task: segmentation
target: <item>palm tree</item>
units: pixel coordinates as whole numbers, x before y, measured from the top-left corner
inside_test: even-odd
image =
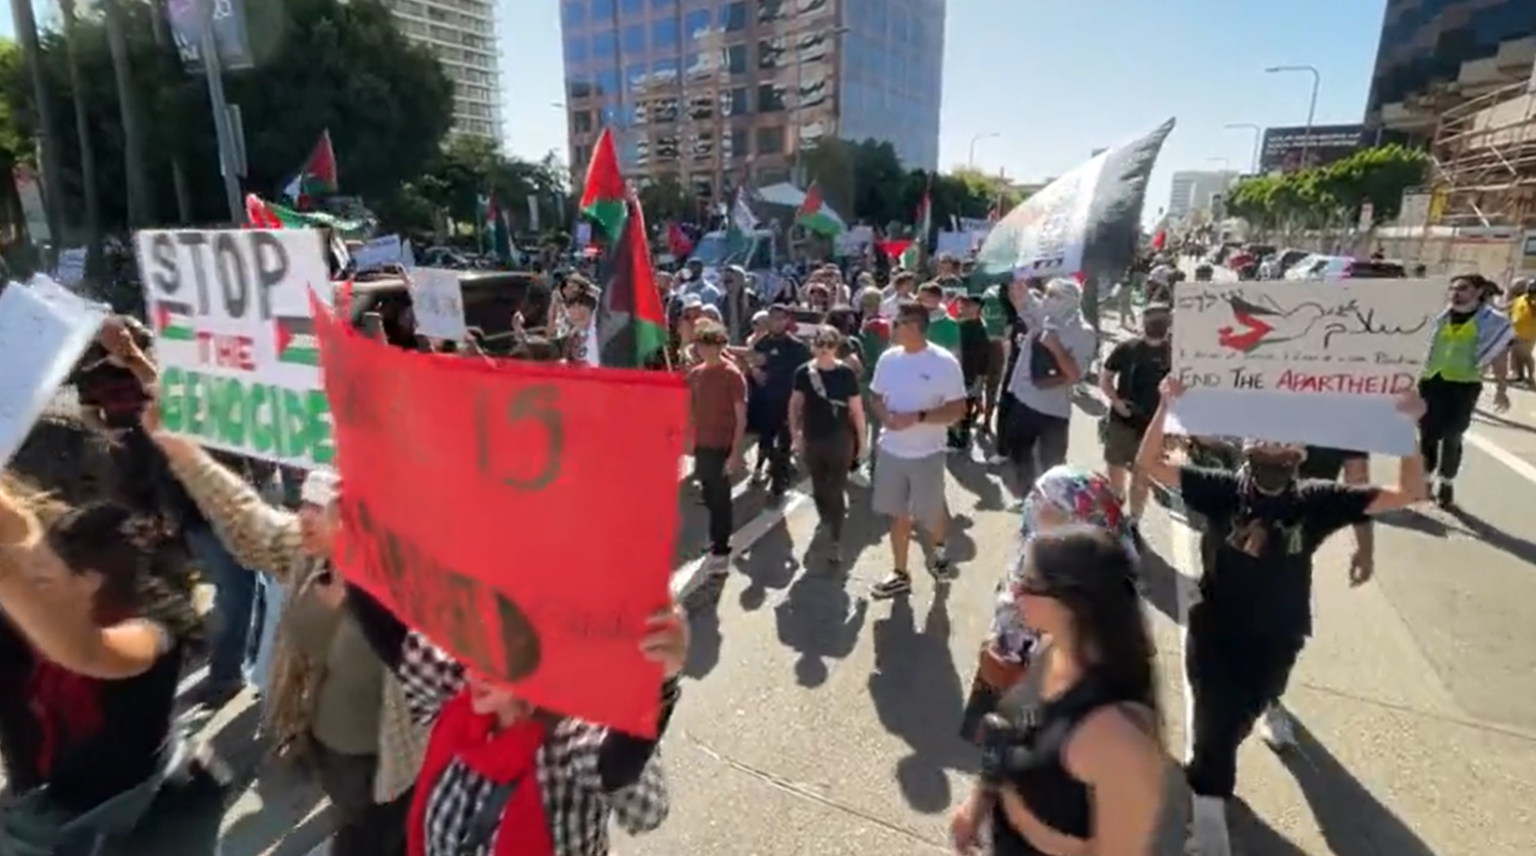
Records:
[[[35,17],[29,0],[11,0],[13,22],[32,81],[36,114],[38,118],[39,158],[43,176],[44,204],[55,257],[64,237],[62,168],[59,159],[59,134],[46,74],[41,64],[42,56]]]
[[[141,104],[138,92],[134,84],[126,37],[126,18],[118,0],[102,0],[108,46],[115,78],[124,143],[128,225],[132,228],[140,228],[151,225],[156,219],[145,170]]]
[[[80,158],[80,168],[88,238],[87,270],[93,272],[97,270],[102,240],[98,189],[96,185],[96,169],[94,147],[88,121],[88,114],[78,60],[76,38],[77,24],[75,0],[61,0],[60,4],[64,21],[66,54],[71,84]]]

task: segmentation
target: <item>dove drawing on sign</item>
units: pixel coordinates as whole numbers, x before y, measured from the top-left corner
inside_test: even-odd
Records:
[[[1234,323],[1218,329],[1218,341],[1224,347],[1248,354],[1263,345],[1277,344],[1302,338],[1309,334],[1315,325],[1328,314],[1322,306],[1314,302],[1303,303],[1283,311],[1271,301],[1266,301],[1267,305],[1260,305],[1233,293],[1227,299]]]

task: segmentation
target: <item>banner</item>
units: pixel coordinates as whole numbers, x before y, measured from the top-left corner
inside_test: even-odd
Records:
[[[1175,292],[1174,372],[1188,389],[1171,410],[1169,431],[1196,435],[1245,437],[1399,455],[1411,454],[1417,445],[1417,426],[1397,410],[1397,397],[1417,387],[1436,318],[1446,305],[1446,286],[1442,281],[1385,279],[1320,282],[1179,283]]]
[[[56,392],[72,372],[81,355],[93,341],[106,314],[105,308],[79,298],[56,284],[41,281],[36,289],[12,282],[0,291],[0,364],[6,368],[0,372],[0,466],[16,453]]]
[[[332,463],[334,454],[330,408],[320,384],[318,351],[309,304],[310,288],[330,297],[329,273],[318,231],[303,229],[276,230],[146,231],[137,234],[137,251],[160,368],[160,408],[164,429],[216,449],[305,468]]]
[[[211,3],[213,34],[220,66],[225,72],[253,68],[255,63],[246,28],[244,0],[166,0],[165,12],[173,40],[187,73],[203,74],[202,51],[202,33],[203,17]]]
[[[686,389],[681,378],[666,374],[460,359],[391,349],[333,321],[317,305],[315,319],[324,361],[326,390],[334,404],[343,496],[336,559],[340,571],[478,673],[536,705],[647,737],[656,734],[661,671],[639,654],[647,617],[668,604],[677,528],[677,468],[685,419]]]

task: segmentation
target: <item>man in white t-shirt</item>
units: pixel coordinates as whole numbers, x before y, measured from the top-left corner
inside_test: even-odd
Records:
[[[894,565],[891,573],[873,587],[872,596],[887,599],[910,591],[911,580],[908,562],[914,521],[920,522],[930,535],[933,549],[929,569],[940,580],[952,579],[953,571],[945,546],[948,514],[945,496],[947,427],[965,416],[967,395],[961,365],[952,353],[927,342],[928,311],[916,301],[905,301],[896,308],[891,335],[893,346],[879,357],[870,386],[871,402],[882,428],[877,443],[871,500],[874,512],[891,517],[891,543]]]
[[[886,319],[894,319],[897,315],[899,307],[903,302],[915,299],[918,283],[917,275],[910,271],[901,271],[893,274],[890,286],[883,293],[879,316]]]

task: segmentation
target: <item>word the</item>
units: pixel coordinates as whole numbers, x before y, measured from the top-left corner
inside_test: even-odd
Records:
[[[1415,386],[1414,375],[1403,373],[1381,375],[1364,375],[1339,373],[1319,374],[1285,370],[1276,382],[1276,389],[1293,392],[1386,396],[1402,394]]]
[[[162,373],[160,402],[162,426],[173,433],[199,438],[227,447],[244,450],[256,456],[286,460],[307,459],[317,465],[330,465],[334,458],[329,406],[325,394],[317,390],[300,390],[189,371],[178,367],[166,367]]]
[[[197,331],[195,337],[199,362],[204,364],[253,372],[257,366],[252,352],[253,339],[247,336],[218,334],[205,331]]]
[[[374,579],[402,620],[448,645],[454,655],[478,672],[506,683],[515,683],[536,672],[542,657],[539,635],[523,611],[503,593],[441,563],[416,543],[387,528],[368,505],[346,494],[339,505],[343,534],[340,562],[349,573]]]
[[[276,233],[261,231],[226,231],[160,231],[140,233],[141,257],[146,276],[156,293],[177,302],[195,301],[197,315],[207,315],[214,310],[213,301],[217,300],[224,316],[234,320],[244,319],[252,312],[260,321],[269,321],[273,316],[272,292],[284,283],[292,267],[289,250]]]

